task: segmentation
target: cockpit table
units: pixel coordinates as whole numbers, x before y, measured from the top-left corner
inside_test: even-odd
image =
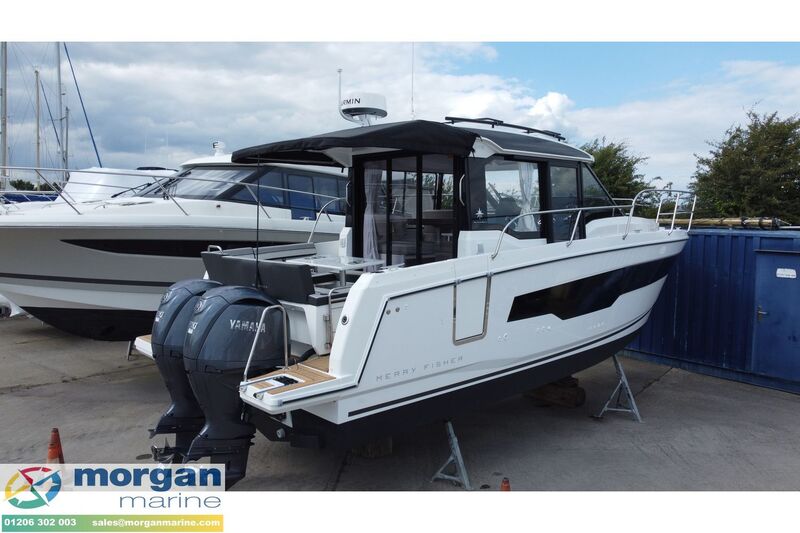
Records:
[[[307,265],[315,269],[330,271],[339,273],[341,286],[346,286],[346,273],[350,271],[362,271],[371,267],[381,267],[385,265],[385,261],[381,259],[368,259],[357,257],[325,255],[313,255],[303,257],[289,258],[284,261],[287,263]]]

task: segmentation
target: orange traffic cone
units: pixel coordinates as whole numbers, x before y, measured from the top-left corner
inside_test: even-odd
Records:
[[[60,438],[59,431],[56,427],[51,430],[50,442],[48,448],[47,459],[46,464],[65,464]]]
[[[504,477],[501,483],[499,491],[511,491],[510,480],[506,477]]]

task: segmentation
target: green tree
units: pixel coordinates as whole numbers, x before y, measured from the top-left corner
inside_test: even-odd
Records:
[[[786,119],[779,118],[777,112],[761,115],[751,110],[747,114],[748,124],[729,127],[721,141],[709,143],[711,150],[707,156],[697,156],[697,169],[691,186],[698,196],[699,213],[712,216],[762,216],[777,217],[792,223],[800,223],[800,117],[793,115]]]
[[[14,189],[22,191],[31,191],[35,190],[34,184],[26,180],[22,179],[14,179],[9,181],[10,185],[15,188]]]
[[[651,187],[651,182],[645,180],[643,175],[638,171],[638,167],[647,161],[648,157],[633,154],[626,142],[608,142],[605,137],[595,139],[583,145],[581,149],[595,157],[593,169],[604,185],[614,198],[632,198],[643,189]]]

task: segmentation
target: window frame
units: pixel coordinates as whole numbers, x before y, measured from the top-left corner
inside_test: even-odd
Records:
[[[352,215],[353,254],[357,256],[363,255],[364,216],[366,205],[364,174],[365,165],[371,162],[383,162],[387,178],[387,187],[385,193],[391,199],[392,189],[391,171],[394,171],[392,161],[396,159],[417,158],[414,173],[416,177],[414,186],[416,193],[415,234],[416,232],[415,252],[417,265],[422,265],[422,251],[424,215],[422,205],[424,162],[425,156],[439,156],[443,155],[398,150],[396,151],[362,155],[354,157],[351,171],[353,185],[351,189],[352,199],[349,211]],[[463,212],[467,209],[459,201],[459,176],[465,174],[465,157],[452,157],[453,193],[452,219],[453,223],[453,232],[451,258],[457,257],[458,234],[465,227],[461,224],[470,217]],[[391,231],[386,237],[387,265],[391,265],[392,245]],[[390,226],[391,209],[387,205],[386,214],[387,227]]]

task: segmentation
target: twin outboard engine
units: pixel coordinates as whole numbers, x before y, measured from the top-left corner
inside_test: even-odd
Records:
[[[163,296],[153,324],[151,343],[154,359],[171,397],[171,404],[164,413],[154,429],[150,429],[150,438],[162,434],[176,434],[175,447],[153,448],[154,459],[161,461],[170,461],[181,462],[188,450],[192,440],[205,424],[205,417],[192,391],[184,369],[183,354],[184,341],[190,318],[199,299],[207,290],[221,286],[219,282],[201,279],[181,281],[172,285]]]
[[[205,416],[205,424],[192,443],[185,458],[192,461],[208,455],[213,463],[226,463],[226,485],[230,486],[244,476],[250,447],[255,433],[255,426],[242,419],[243,408],[238,389],[252,348],[253,352],[248,371],[249,376],[257,376],[285,364],[284,323],[282,310],[276,308],[267,312],[261,324],[261,317],[266,308],[280,305],[277,300],[252,287],[228,286],[208,290],[198,302],[190,319],[184,341],[184,368],[194,394]],[[257,344],[252,347],[257,334]]]
[[[176,433],[176,446],[153,447],[153,457],[159,461],[186,462],[208,456],[213,463],[226,463],[226,486],[230,486],[244,476],[255,427],[243,419],[243,406],[237,391],[251,352],[249,376],[256,376],[285,364],[286,353],[284,339],[288,339],[288,322],[285,330],[282,310],[274,308],[261,318],[266,308],[280,305],[277,300],[252,287],[226,286],[212,280],[189,280],[175,283],[165,294],[154,321],[151,340],[154,358],[170,394],[172,402],[151,433],[151,437],[166,433]]]

